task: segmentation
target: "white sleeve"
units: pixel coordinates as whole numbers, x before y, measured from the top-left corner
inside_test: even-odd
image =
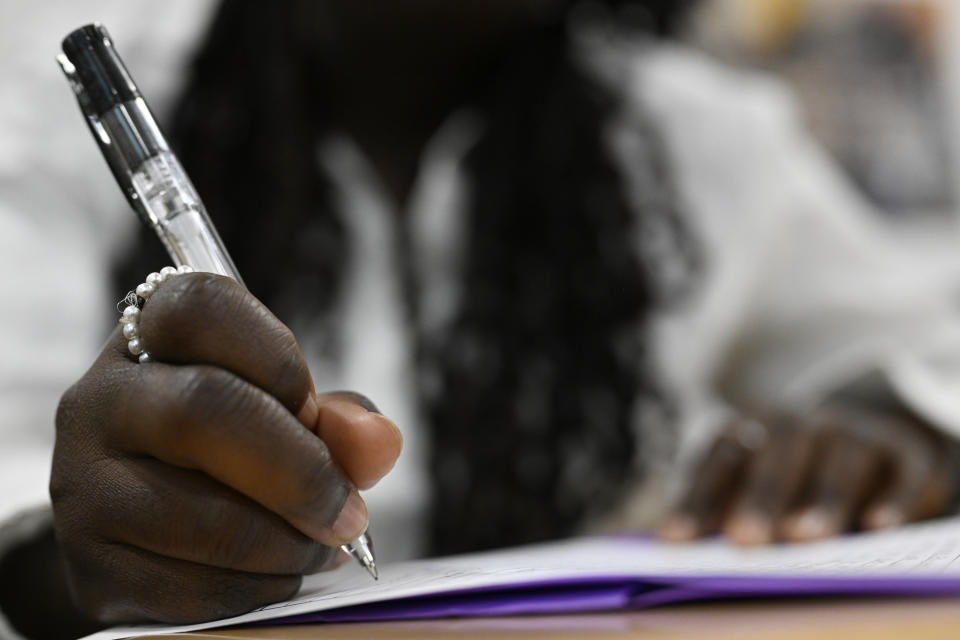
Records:
[[[909,406],[947,432],[960,437],[960,251],[939,251],[934,245],[909,240],[887,227],[803,129],[789,93],[776,82],[723,68],[697,54],[666,48],[639,56],[630,77],[637,113],[626,110],[614,141],[618,156],[629,162],[632,118],[641,113],[652,120],[664,138],[684,211],[705,260],[694,295],[686,304],[667,313],[658,327],[657,347],[663,371],[692,407],[711,406],[711,400],[741,406],[774,405],[797,408],[813,406],[832,393],[867,377],[881,377]],[[957,235],[953,226],[943,233]]]

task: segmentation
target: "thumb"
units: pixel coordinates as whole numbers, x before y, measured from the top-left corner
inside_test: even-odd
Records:
[[[313,424],[306,423],[328,447],[336,461],[359,489],[367,489],[373,486],[392,469],[402,449],[403,440],[401,432],[393,422],[379,413],[373,403],[359,394],[347,392],[319,394],[315,399],[316,412],[310,409],[300,414],[301,419],[309,419],[314,414]]]

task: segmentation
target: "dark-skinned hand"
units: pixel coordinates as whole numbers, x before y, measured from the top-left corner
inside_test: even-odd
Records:
[[[60,400],[51,486],[56,531],[76,604],[90,617],[106,623],[152,620],[173,623],[193,622],[238,614],[295,594],[304,575],[334,566],[345,557],[337,548],[365,531],[368,515],[357,490],[370,487],[391,469],[401,449],[400,431],[360,395],[345,393],[316,395],[306,363],[291,332],[256,299],[231,279],[198,272],[169,278],[144,306],[139,333],[155,361],[140,365],[127,351],[126,340],[116,330],[92,367]]]
[[[833,536],[852,529],[883,529],[942,514],[952,496],[955,474],[948,452],[954,445],[911,416],[880,413],[859,408],[832,407],[804,416],[770,413],[734,419],[725,427],[703,457],[681,502],[659,530],[664,539],[681,542],[720,532],[738,544],[750,546],[782,541],[809,541]]]

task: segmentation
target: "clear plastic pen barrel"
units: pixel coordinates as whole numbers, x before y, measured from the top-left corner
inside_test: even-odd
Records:
[[[132,184],[143,209],[177,266],[188,265],[199,271],[204,271],[229,276],[242,283],[240,275],[215,231],[196,192],[175,156],[167,150],[143,162],[131,175]]]

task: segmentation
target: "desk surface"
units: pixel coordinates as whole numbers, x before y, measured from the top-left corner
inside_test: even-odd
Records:
[[[530,640],[553,638],[616,638],[643,640],[685,640],[697,638],[752,640],[805,640],[815,638],[842,638],[846,640],[960,639],[960,598],[907,600],[877,599],[828,601],[824,600],[801,600],[680,605],[635,612],[564,616],[537,616],[271,627],[221,629],[179,636],[184,640],[307,640],[312,638],[405,640],[461,637],[470,640]]]

